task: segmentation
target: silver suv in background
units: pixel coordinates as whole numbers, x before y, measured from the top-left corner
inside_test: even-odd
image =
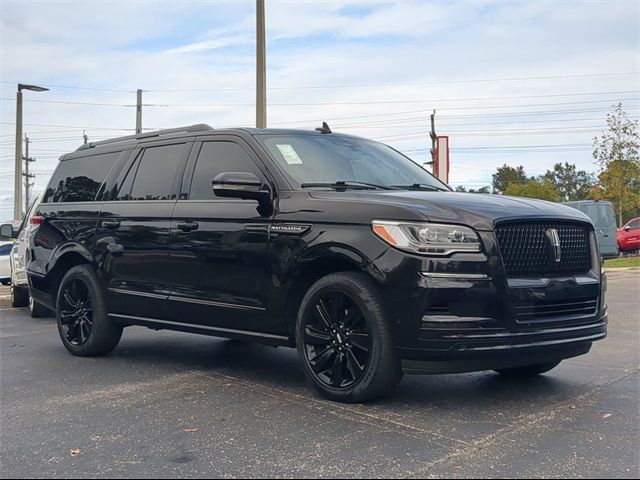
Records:
[[[575,201],[564,202],[564,204],[579,210],[586,214],[592,220],[597,234],[596,236],[600,252],[603,258],[617,258],[620,252],[617,240],[616,215],[612,203],[607,201],[589,200]]]
[[[30,220],[34,210],[40,202],[42,195],[38,195],[32,203],[19,228],[17,236],[10,255],[11,275],[11,298],[13,307],[22,307],[29,306],[32,317],[43,317],[51,315],[51,311],[39,302],[33,300],[29,293],[29,286],[26,271],[26,267],[29,256],[29,237],[36,226],[31,224]]]

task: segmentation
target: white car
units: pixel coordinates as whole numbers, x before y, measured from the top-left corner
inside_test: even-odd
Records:
[[[2,241],[0,244],[0,282],[4,285],[10,285],[11,276],[10,255],[13,245],[14,241]]]
[[[28,281],[26,269],[29,252],[29,238],[34,228],[30,223],[30,219],[34,209],[40,202],[41,195],[38,195],[34,200],[31,205],[28,212],[18,230],[18,234],[12,249],[10,258],[11,266],[11,298],[13,307],[22,307],[29,306],[32,317],[42,317],[51,315],[50,310],[35,301],[30,297]]]

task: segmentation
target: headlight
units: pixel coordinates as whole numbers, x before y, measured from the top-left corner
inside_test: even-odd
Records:
[[[399,249],[420,254],[437,255],[443,256],[458,252],[481,252],[481,241],[475,231],[468,227],[463,226],[427,223],[416,223],[385,221],[372,221],[372,229],[375,234],[390,245]]]

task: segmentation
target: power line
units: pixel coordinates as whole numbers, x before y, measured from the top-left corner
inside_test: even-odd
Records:
[[[135,90],[126,90],[110,89],[100,88],[86,87],[72,86],[62,85],[44,84],[37,82],[39,86],[40,85],[48,88],[71,89],[91,91],[107,92],[120,93],[135,93]],[[14,82],[2,81],[0,84],[10,84],[17,85],[19,82]]]
[[[57,128],[72,128],[82,130],[101,130],[124,131],[134,131],[136,128],[126,128],[108,127],[86,126],[61,125],[59,124],[41,124],[25,123],[24,126],[48,127]],[[15,125],[15,122],[0,122],[0,124],[5,125]],[[142,130],[153,130],[156,128],[145,128]]]
[[[419,82],[388,83],[372,84],[359,84],[325,85],[293,86],[273,87],[269,87],[268,90],[282,90],[315,89],[350,88],[377,87],[423,85],[457,84],[468,83],[480,83],[510,81],[537,80],[577,78],[612,76],[617,76],[638,75],[640,72],[623,72],[619,73],[600,73],[569,75],[515,77],[484,79],[458,80],[441,81]],[[147,92],[196,92],[219,91],[253,91],[253,88],[235,87],[229,88],[195,89],[154,89],[144,90]]]
[[[575,122],[592,121],[596,120],[600,121],[604,120],[601,116],[587,118],[573,118],[555,119],[533,120],[529,119],[521,120],[516,119],[512,120],[493,122],[488,122],[484,121],[480,122],[463,123],[457,122],[439,122],[439,126],[444,127],[490,125],[503,125],[525,123],[542,123],[565,122]],[[340,124],[333,124],[330,126],[339,128],[348,127],[360,127],[369,126],[373,127],[394,125],[404,123],[402,122],[420,121],[420,127],[425,123],[423,122],[429,120],[429,116],[422,116],[418,117],[412,117],[392,119],[366,121],[364,122]]]
[[[363,105],[413,104],[422,103],[427,103],[443,101],[466,101],[470,99],[446,100],[430,99],[428,100],[404,100],[382,101],[342,102],[295,103],[270,103],[269,107],[316,106],[327,106],[342,105],[346,106]],[[533,104],[507,105],[474,106],[456,107],[441,107],[440,110],[469,110],[501,108],[542,107],[564,105],[591,104],[595,103],[627,101],[628,100],[638,100],[638,97],[629,97],[629,98],[564,102]],[[216,108],[239,107],[255,107],[255,103],[221,104],[153,104],[143,104],[143,107],[162,108]],[[44,102],[46,101],[33,99],[32,101],[37,101]],[[509,97],[502,97],[506,99]]]
[[[120,107],[135,107],[135,105],[129,104],[100,103],[96,102],[84,102],[70,101],[52,100],[30,99],[26,99],[23,101],[30,102],[44,103],[57,104],[80,105],[87,106],[97,106]],[[15,98],[5,97],[0,97],[0,100],[11,101],[15,101]]]
[[[452,119],[469,118],[503,117],[522,116],[554,115],[559,114],[586,113],[601,112],[608,112],[612,109],[609,107],[597,107],[597,108],[563,110],[514,112],[489,113],[475,114],[449,115],[442,115],[438,118]],[[339,117],[327,117],[321,119],[292,120],[280,122],[270,122],[271,125],[293,125],[301,126],[301,124],[310,124],[324,121],[361,119],[362,118],[375,118],[416,113],[422,113],[431,112],[433,109],[422,109],[418,110],[392,112],[377,114],[370,114],[357,116]],[[640,105],[625,105],[625,109],[638,108]]]
[[[424,123],[407,123],[405,124],[396,124],[354,125],[347,127],[343,127],[339,125],[333,126],[331,128],[343,128],[352,130],[365,129],[396,129],[417,128],[424,127]],[[476,130],[456,129],[455,127],[470,126],[483,126],[488,124],[483,122],[482,123],[478,122],[476,123],[440,125],[439,126],[440,131],[445,129],[442,127],[453,127],[455,128],[446,128],[446,131],[450,133],[469,132],[494,132],[498,131],[503,132],[517,132],[535,129],[526,129],[506,130],[502,129],[498,130]],[[545,128],[553,130],[569,130],[589,128],[596,128],[605,127],[601,124],[595,125],[570,125],[554,127],[550,126]]]

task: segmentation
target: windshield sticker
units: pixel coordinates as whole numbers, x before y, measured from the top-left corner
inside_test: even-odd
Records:
[[[276,147],[277,147],[287,163],[290,165],[302,165],[303,163],[302,159],[299,156],[291,144],[277,144]]]

